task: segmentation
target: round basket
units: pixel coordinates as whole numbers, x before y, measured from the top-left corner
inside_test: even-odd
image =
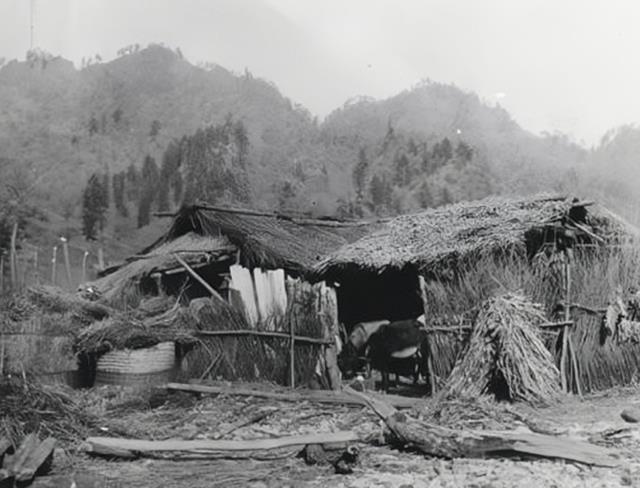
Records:
[[[95,384],[140,385],[148,385],[164,383],[171,380],[174,372],[176,363],[175,346],[173,342],[164,342],[150,348],[130,350],[111,351],[103,355],[97,362]]]

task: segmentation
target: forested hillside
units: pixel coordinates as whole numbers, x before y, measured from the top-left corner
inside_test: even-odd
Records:
[[[26,61],[12,61],[0,68],[0,156],[2,223],[35,215],[31,210],[39,208],[63,217],[71,230],[92,239],[105,234],[124,236],[149,223],[155,212],[173,210],[183,203],[198,201],[321,215],[363,216],[395,214],[498,193],[572,189],[596,158],[608,158],[612,142],[592,154],[560,135],[535,136],[520,127],[502,107],[486,105],[479,97],[453,86],[427,81],[386,100],[354,99],[332,113],[321,123],[305,109],[284,97],[273,84],[246,73],[236,75],[215,64],[195,66],[183,58],[180,51],[154,45],[144,49],[132,45],[121,50],[118,58],[105,64],[97,57],[84,60],[81,68],[42,52],[29,52]],[[579,180],[588,186],[588,177]]]

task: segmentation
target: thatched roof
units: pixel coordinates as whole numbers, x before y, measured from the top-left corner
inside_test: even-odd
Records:
[[[227,258],[239,258],[241,264],[249,268],[283,268],[291,274],[306,274],[321,258],[365,234],[375,223],[348,221],[333,219],[313,219],[241,209],[232,209],[199,205],[185,207],[176,214],[167,233],[137,255],[131,257],[124,263],[104,271],[97,281],[90,283],[108,303],[118,303],[138,286],[142,279],[156,273],[168,273],[182,269],[175,257],[176,253],[189,264],[196,267]]]
[[[179,254],[181,258],[194,267],[216,260],[222,256],[235,252],[236,248],[225,237],[200,236],[191,231],[170,241],[161,243],[147,252],[130,257],[124,264],[113,268],[111,272],[88,285],[98,290],[103,298],[108,302],[118,301],[122,294],[132,287],[137,287],[141,279],[159,272],[166,272],[181,268],[174,254]]]
[[[346,269],[366,270],[379,272],[388,268],[402,269],[406,266],[413,266],[421,272],[436,271],[457,262],[461,259],[508,250],[527,250],[527,234],[536,230],[542,231],[568,225],[572,226],[572,231],[598,242],[603,242],[616,236],[634,234],[639,232],[604,209],[599,208],[590,202],[580,202],[572,198],[544,195],[521,198],[491,197],[480,201],[464,202],[394,218],[379,229],[351,244],[346,245],[317,264],[315,269],[317,277],[330,278]]]
[[[190,232],[203,236],[224,237],[240,251],[240,263],[246,267],[283,268],[290,272],[302,274],[308,271],[324,257],[330,253],[366,234],[376,223],[348,221],[334,219],[316,219],[240,209],[231,209],[200,205],[182,208],[177,214],[167,234],[145,251],[154,252],[161,246],[166,245],[183,235]]]

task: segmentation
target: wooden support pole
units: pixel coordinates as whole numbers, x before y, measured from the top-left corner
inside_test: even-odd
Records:
[[[571,336],[572,335],[568,334],[568,344],[570,352],[570,356],[572,365],[574,379],[578,395],[582,398],[583,395],[582,390],[579,372],[577,362],[576,353]]]
[[[52,260],[52,264],[51,281],[54,286],[56,283],[57,260],[57,246],[53,246]]]
[[[86,269],[87,271],[87,259],[89,255],[89,252],[85,250],[83,255],[82,264],[82,281],[84,284],[87,280]]]
[[[213,288],[186,263],[178,254],[174,253],[175,259],[184,267],[186,271],[208,291],[214,299],[223,303],[228,304],[217,291]]]
[[[70,261],[69,257],[68,244],[67,240],[64,236],[60,238],[63,246],[63,252],[68,285],[71,288],[73,288],[73,284],[72,279]]]
[[[4,253],[3,251],[0,255],[0,294],[4,293]]]
[[[295,329],[294,320],[290,320],[290,331],[289,329],[290,335],[290,386],[292,389],[295,388]]]
[[[569,330],[567,326],[563,327],[562,342],[562,346],[560,364],[561,383],[562,391],[567,394],[568,390],[567,375],[567,360],[568,338]],[[569,256],[565,251],[563,271],[565,286],[565,303],[571,303],[570,286],[571,281],[570,278],[570,271]],[[570,317],[570,308],[565,306],[564,315],[565,321],[569,321]]]
[[[427,367],[427,373],[429,377],[428,381],[431,389],[430,393],[433,397],[437,392],[438,385],[436,379],[435,370],[433,366],[433,355],[430,341],[427,341],[428,348]],[[428,315],[428,303],[426,290],[427,290],[426,280],[420,274],[419,279],[420,292],[423,305],[423,311],[426,318]],[[439,332],[435,329],[441,329],[438,327],[430,326],[424,329],[429,333]],[[469,330],[471,330],[471,326],[469,326]]]
[[[268,337],[286,339],[291,339],[291,333],[265,331],[261,331],[244,329],[238,330],[223,330],[199,331],[195,332],[195,336],[206,337],[222,337],[227,336],[234,337],[245,336]],[[335,343],[332,339],[315,338],[295,335],[294,338],[295,342],[305,344],[330,345]]]

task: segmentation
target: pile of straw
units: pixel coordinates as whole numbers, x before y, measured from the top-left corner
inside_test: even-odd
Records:
[[[194,328],[193,319],[188,308],[176,305],[171,309],[161,314],[146,318],[141,321],[139,311],[117,313],[103,320],[95,322],[78,333],[76,340],[76,349],[84,353],[96,353],[100,354],[111,350],[148,348],[162,342],[170,341],[187,344],[195,342],[193,334]]]
[[[540,306],[530,302],[519,294],[507,294],[490,299],[481,306],[465,352],[454,367],[445,387],[445,392],[450,395],[477,396],[490,391],[498,397],[535,404],[545,404],[558,397],[559,391],[559,373],[554,363],[553,357],[544,344],[536,325],[546,321]]]
[[[15,377],[0,377],[0,423],[4,435],[8,435],[10,440],[16,445],[28,433],[37,432],[45,436],[52,436],[59,440],[75,444],[86,436],[90,427],[97,424],[96,420],[85,412],[60,386],[50,387]]]

